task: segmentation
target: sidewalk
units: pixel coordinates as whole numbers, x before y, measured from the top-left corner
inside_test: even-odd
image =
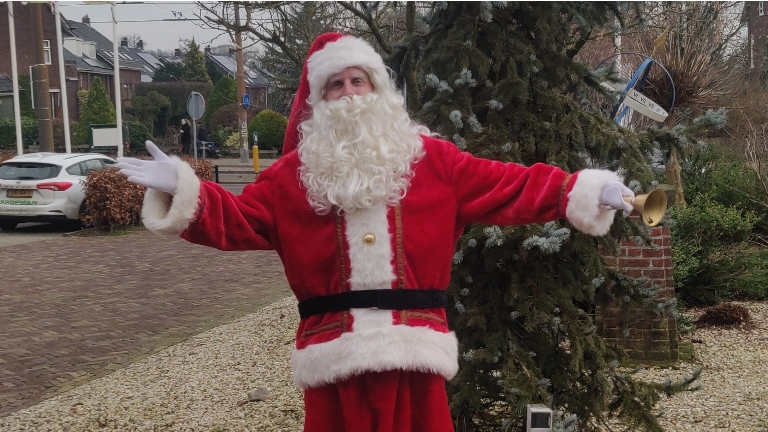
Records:
[[[122,236],[64,237],[0,249],[0,269],[4,275],[0,288],[0,417],[77,387],[95,378],[104,376],[199,333],[259,309],[290,294],[280,260],[273,251],[225,252],[188,243],[176,237],[160,236],[138,229]]]

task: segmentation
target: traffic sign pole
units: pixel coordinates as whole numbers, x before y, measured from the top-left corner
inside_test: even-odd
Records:
[[[197,144],[196,121],[202,118],[205,111],[205,100],[201,94],[193,91],[190,95],[187,102],[187,107],[188,113],[192,119],[192,134],[193,144],[194,158],[196,165],[198,160],[197,153]]]

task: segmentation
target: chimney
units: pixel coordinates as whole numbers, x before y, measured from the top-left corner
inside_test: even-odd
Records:
[[[123,37],[121,41],[120,47],[128,47],[128,39],[127,37]]]
[[[90,19],[87,14],[82,18],[82,23],[90,26],[91,22]]]
[[[180,48],[176,48],[174,51],[174,56],[179,57],[181,57],[181,50]]]
[[[211,49],[210,45],[208,45],[204,48],[204,52],[207,53],[211,53]]]
[[[143,40],[140,39],[137,43],[137,47],[136,48],[140,50],[143,50]]]

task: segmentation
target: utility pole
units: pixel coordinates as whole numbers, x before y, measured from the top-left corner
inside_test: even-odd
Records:
[[[48,67],[45,61],[45,56],[43,48],[43,35],[41,3],[31,2],[28,5],[30,9],[30,16],[33,29],[35,56],[36,64],[32,66],[32,78],[34,89],[34,98],[38,121],[38,138],[40,145],[40,151],[45,152],[54,152],[53,139],[53,134],[51,116],[51,101],[49,91],[49,78]]]
[[[241,163],[249,163],[247,128],[248,130],[247,119],[247,112],[243,104],[243,97],[245,93],[245,85],[243,59],[242,44],[242,38],[240,26],[240,17],[239,4],[235,1],[234,6],[235,22],[236,26],[235,33],[235,37],[236,73],[237,88],[238,102],[238,113],[240,132]]]

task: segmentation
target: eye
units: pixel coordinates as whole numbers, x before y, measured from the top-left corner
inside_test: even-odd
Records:
[[[333,80],[335,81],[330,82],[328,86],[330,90],[331,89],[337,89],[342,87],[342,82],[339,80]]]

